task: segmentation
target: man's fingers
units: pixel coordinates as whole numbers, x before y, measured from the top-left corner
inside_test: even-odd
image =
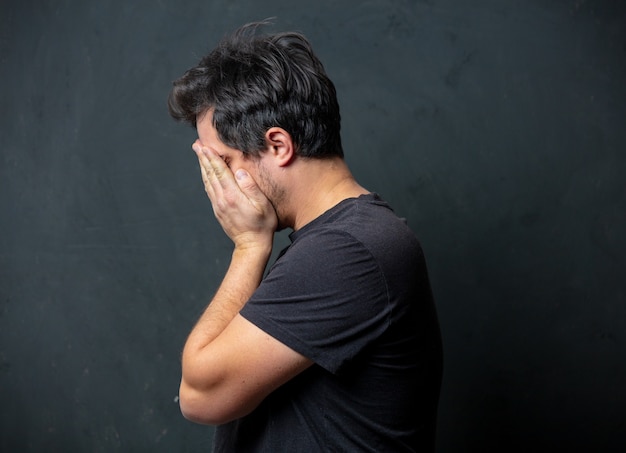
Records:
[[[198,155],[199,159],[205,170],[210,182],[213,184],[219,183],[220,185],[227,186],[228,184],[232,184],[233,180],[232,174],[222,158],[214,151],[209,148],[197,146],[197,144],[194,144],[194,150]]]
[[[238,198],[242,196],[242,190],[239,184],[235,181],[235,177],[230,169],[224,161],[214,150],[202,146],[198,143],[194,143],[193,148],[196,152],[198,156],[202,172],[203,181],[205,185],[205,189],[214,207],[219,205],[235,203]],[[249,177],[250,181],[253,178]]]
[[[266,198],[265,196],[256,183],[256,181],[250,176],[248,172],[242,169],[238,169],[235,174],[235,177],[237,184],[242,192],[246,195],[246,197],[256,203],[263,202]]]
[[[210,199],[214,199],[214,192],[212,188],[210,174],[212,172],[210,163],[207,158],[202,151],[201,146],[196,142],[192,147],[197,156],[201,172],[201,175],[205,190]]]
[[[198,155],[198,160],[201,173],[202,180],[207,194],[212,201],[214,197],[214,191],[210,181],[208,173],[206,169],[206,164],[202,155]]]
[[[210,183],[213,184],[218,183],[225,188],[231,188],[234,184],[234,178],[230,170],[222,158],[213,150],[210,148],[204,147],[197,139],[192,146],[193,149],[196,153]]]

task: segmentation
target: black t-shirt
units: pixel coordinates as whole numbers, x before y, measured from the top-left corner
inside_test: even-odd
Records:
[[[413,233],[376,194],[370,194],[345,200],[291,235],[291,245],[283,252],[250,300],[241,311],[241,315],[275,338],[313,361],[314,365],[271,394],[247,417],[217,427],[214,440],[214,452],[317,452],[321,451],[374,452],[433,451],[437,408],[442,368],[441,338],[422,249]]]

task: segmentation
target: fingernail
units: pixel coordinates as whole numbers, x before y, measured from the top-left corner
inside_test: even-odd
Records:
[[[237,180],[242,180],[247,176],[247,172],[245,170],[241,169],[238,169],[235,175]]]

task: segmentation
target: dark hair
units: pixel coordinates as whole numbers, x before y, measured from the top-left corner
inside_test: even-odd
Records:
[[[275,126],[285,129],[292,136],[298,156],[310,157],[343,156],[340,134],[340,112],[334,85],[327,75],[322,64],[314,53],[310,44],[303,35],[293,32],[264,35],[257,34],[257,28],[268,22],[258,22],[245,25],[221,41],[216,48],[174,83],[168,99],[169,112],[174,119],[185,121],[195,128],[197,119],[211,108],[213,112],[213,124],[222,142],[228,146],[253,155],[266,148],[265,131]]]

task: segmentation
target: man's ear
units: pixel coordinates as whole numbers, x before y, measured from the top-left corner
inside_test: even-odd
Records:
[[[267,146],[267,151],[276,159],[279,166],[282,167],[289,165],[295,157],[295,147],[290,134],[285,130],[279,127],[272,127],[267,130],[265,135]]]

